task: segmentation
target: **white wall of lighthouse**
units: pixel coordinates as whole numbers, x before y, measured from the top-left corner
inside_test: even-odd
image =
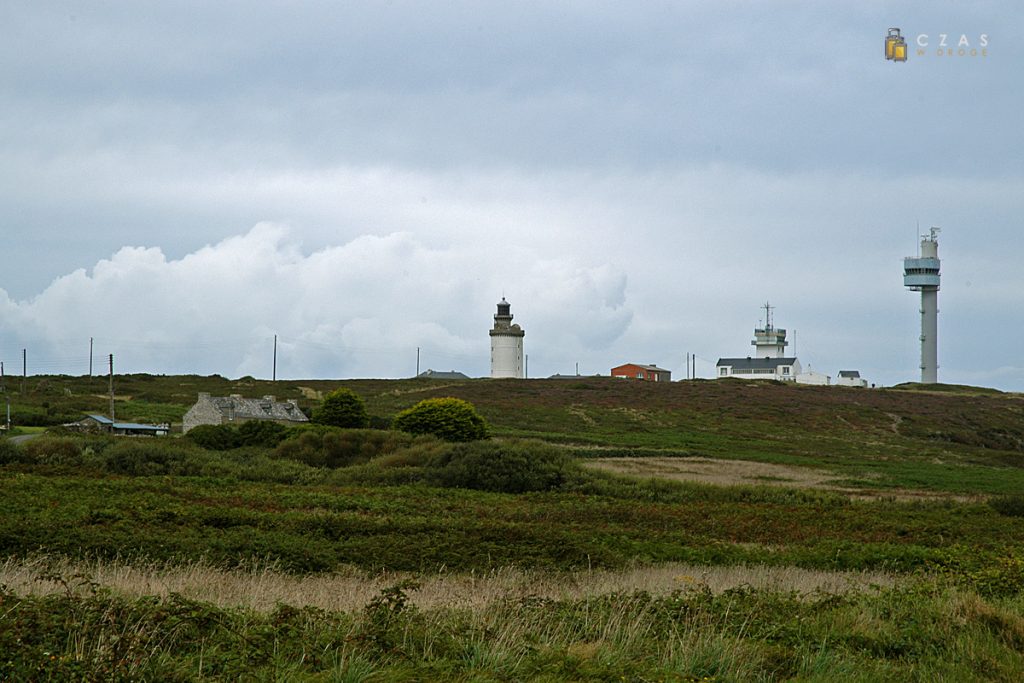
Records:
[[[524,360],[523,339],[526,332],[517,324],[512,323],[513,316],[510,311],[510,304],[503,298],[497,305],[497,312],[494,316],[494,325],[489,333],[491,344],[491,370],[490,377],[495,378],[521,378],[525,377],[524,368]]]

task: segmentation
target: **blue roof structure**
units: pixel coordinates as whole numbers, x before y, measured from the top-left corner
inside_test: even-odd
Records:
[[[100,415],[91,414],[86,416],[101,424],[115,429],[141,431],[166,431],[169,429],[165,426],[149,425],[140,423],[120,422],[114,422],[107,417]]]

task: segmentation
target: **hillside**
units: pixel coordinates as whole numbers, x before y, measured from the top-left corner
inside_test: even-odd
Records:
[[[343,384],[364,397],[377,425],[426,396],[456,396],[474,403],[498,438],[463,445],[379,430],[299,430],[280,441],[219,450],[189,438],[130,438],[88,435],[46,436],[20,443],[0,438],[0,676],[12,680],[668,680],[1019,680],[1024,667],[1024,405],[1023,397],[967,387],[936,386],[865,390],[730,381],[653,384],[607,379],[442,382],[415,380],[288,381],[135,375],[116,377],[116,413],[125,420],[178,421],[199,392],[296,398],[307,409],[325,392]],[[29,377],[24,396],[11,393],[13,415],[24,423],[59,423],[108,406],[103,378]]]
[[[803,467],[828,468],[846,486],[880,489],[899,487],[960,493],[1009,493],[1024,490],[1024,396],[969,387],[905,385],[896,388],[868,390],[732,380],[649,383],[602,378],[550,380],[476,380],[449,382],[426,380],[308,380],[272,382],[250,378],[231,380],[222,377],[129,375],[115,377],[116,414],[122,419],[178,422],[198,392],[294,398],[308,410],[322,393],[344,384],[365,398],[370,414],[386,420],[399,411],[426,397],[455,396],[474,403],[499,436],[532,437],[563,445],[577,455],[588,457],[687,456],[755,460]],[[29,378],[24,398],[10,384],[14,424],[51,424],[78,419],[84,411],[107,412],[106,379],[54,376]]]

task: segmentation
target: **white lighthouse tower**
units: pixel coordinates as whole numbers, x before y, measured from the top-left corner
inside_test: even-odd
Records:
[[[904,259],[904,285],[912,290],[921,292],[921,338],[921,383],[937,383],[937,293],[940,287],[940,262],[937,251],[938,246],[937,237],[941,228],[931,227],[929,235],[923,235],[920,244],[920,253],[918,257],[908,257]]]
[[[525,333],[518,324],[511,323],[513,316],[510,312],[510,304],[503,298],[497,305],[497,312],[494,316],[494,324],[489,333],[491,342],[491,378],[523,378],[523,340]]]

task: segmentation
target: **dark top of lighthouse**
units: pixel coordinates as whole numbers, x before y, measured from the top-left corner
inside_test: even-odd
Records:
[[[491,336],[507,335],[516,336],[523,336],[523,332],[519,325],[511,323],[513,316],[510,311],[510,304],[503,298],[497,305],[497,312],[494,316],[494,326],[490,332]]]
[[[511,320],[513,316],[510,312],[510,305],[503,296],[501,301],[497,304],[497,313],[495,317],[496,321],[499,317],[503,318],[507,318]]]

